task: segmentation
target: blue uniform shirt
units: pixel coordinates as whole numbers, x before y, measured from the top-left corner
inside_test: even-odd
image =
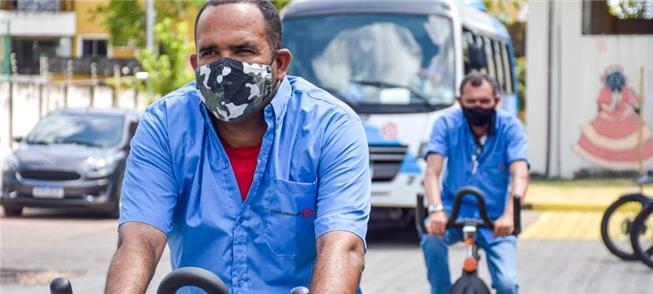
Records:
[[[441,196],[445,211],[450,214],[454,197],[458,189],[467,186],[476,186],[485,196],[486,208],[490,217],[494,220],[502,215],[507,205],[510,180],[510,164],[519,160],[527,161],[527,140],[521,124],[515,117],[500,109],[496,109],[496,117],[494,127],[489,133],[479,155],[473,156],[477,145],[476,140],[460,107],[455,107],[446,111],[435,121],[428,146],[426,157],[431,153],[436,153],[446,157],[446,165],[443,170]],[[475,199],[471,197],[464,197],[459,217],[472,218],[479,218]],[[492,232],[483,228],[480,233],[489,241],[493,240]]]
[[[368,147],[363,126],[358,116],[342,102],[301,78],[286,77],[271,103],[264,108],[264,117],[268,127],[264,135],[252,184],[247,199],[243,202],[229,161],[205,108],[201,103],[193,82],[161,99],[147,109],[133,138],[123,185],[119,225],[128,222],[142,222],[156,227],[168,236],[172,267],[196,266],[215,272],[234,293],[288,293],[294,286],[309,286],[316,255],[316,238],[330,231],[339,230],[352,232],[364,240],[370,211],[370,177],[368,167]]]

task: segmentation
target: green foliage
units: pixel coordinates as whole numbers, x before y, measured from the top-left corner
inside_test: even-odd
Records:
[[[160,54],[147,49],[141,50],[136,57],[143,67],[143,70],[149,73],[149,79],[143,83],[132,76],[124,77],[121,78],[120,85],[132,88],[149,91],[158,96],[164,95],[184,85],[193,79],[194,74],[188,65],[188,56],[192,49],[192,41],[187,33],[189,29],[188,23],[183,21],[177,22],[170,18],[166,18],[156,24],[154,28],[154,32],[157,37],[156,42],[160,50]],[[110,81],[115,84],[117,81]]]
[[[643,0],[609,0],[607,1],[609,13],[621,19],[636,19],[643,18],[645,15],[646,8]],[[650,4],[653,5],[653,3]]]
[[[279,11],[288,4],[291,0],[271,0],[271,1],[274,5]]]
[[[91,16],[98,19],[101,25],[107,28],[110,37],[109,41],[112,46],[128,46],[139,47],[143,46],[145,37],[145,32],[144,28],[145,24],[144,11],[142,6],[136,0],[111,0],[107,5],[98,7]]]
[[[516,22],[520,21],[519,17],[522,10],[527,4],[529,2],[526,0],[483,0],[488,12],[495,17],[500,21],[506,25],[511,25]]]
[[[519,111],[524,111],[526,104],[526,84],[527,62],[526,58],[527,57],[524,56],[516,58],[516,70],[518,78],[518,87],[517,91],[519,100]]]

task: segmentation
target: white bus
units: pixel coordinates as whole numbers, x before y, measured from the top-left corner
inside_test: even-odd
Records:
[[[372,174],[372,216],[411,223],[417,194],[423,191],[422,180],[425,163],[422,154],[430,135],[432,124],[442,109],[454,106],[458,85],[466,73],[475,70],[487,73],[498,81],[502,98],[502,107],[513,113],[517,110],[515,65],[510,37],[502,24],[484,11],[483,3],[468,4],[452,1],[424,0],[397,1],[381,0],[297,0],[288,4],[281,13],[285,47],[293,52],[293,60],[290,65],[290,74],[300,76],[325,89],[351,106],[364,120],[370,152],[370,167]]]

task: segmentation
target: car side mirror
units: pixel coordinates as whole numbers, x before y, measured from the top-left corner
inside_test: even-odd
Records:
[[[24,138],[21,136],[15,136],[17,137],[13,137],[13,141],[17,143],[18,143],[22,142]]]

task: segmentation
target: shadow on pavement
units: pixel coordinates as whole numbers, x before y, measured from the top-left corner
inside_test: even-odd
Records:
[[[98,212],[89,211],[82,208],[24,208],[23,214],[19,217],[5,217],[3,212],[0,212],[3,220],[35,219],[55,219],[64,220],[68,219],[75,220],[81,219],[88,220],[107,220],[111,218],[105,214]]]
[[[416,230],[412,224],[406,225],[371,221],[368,227],[367,239],[368,247],[419,247],[419,241]]]

